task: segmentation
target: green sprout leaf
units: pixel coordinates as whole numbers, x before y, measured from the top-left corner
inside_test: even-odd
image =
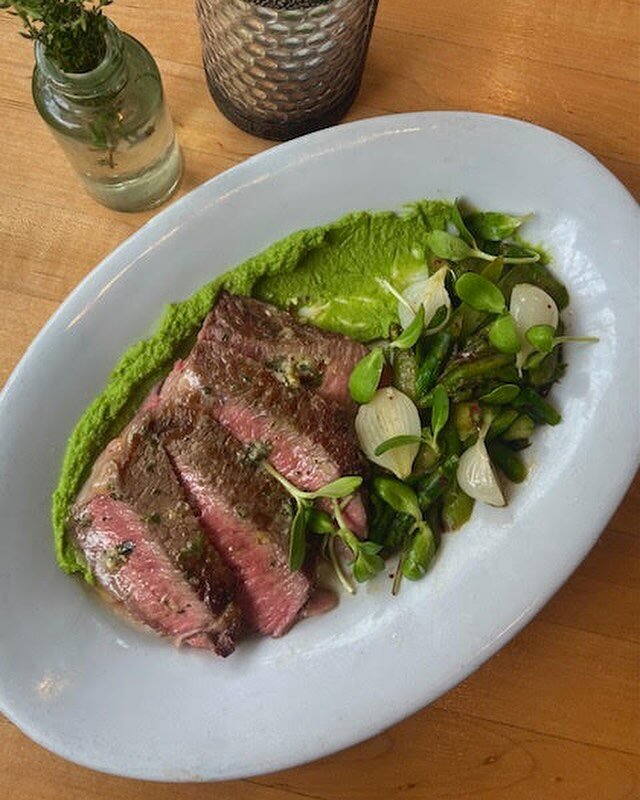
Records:
[[[307,514],[307,530],[315,534],[322,535],[335,533],[335,527],[331,518],[326,512],[313,508],[309,508]]]
[[[263,461],[262,468],[282,485],[295,501],[296,509],[290,531],[289,564],[292,570],[300,569],[305,557],[306,547],[306,535],[307,527],[315,533],[326,533],[333,536],[335,529],[328,515],[311,508],[311,501],[317,498],[332,498],[335,517],[340,527],[347,528],[337,500],[349,496],[359,488],[362,482],[362,476],[345,476],[338,479],[313,492],[307,492],[299,489],[278,472],[269,462]],[[347,533],[355,539],[354,535],[347,529]],[[334,562],[337,572],[338,568]]]
[[[506,308],[505,298],[500,289],[488,279],[476,273],[467,272],[457,279],[455,286],[456,293],[461,300],[475,310],[498,314],[504,312]]]
[[[384,355],[381,348],[374,348],[356,364],[351,374],[349,381],[349,389],[352,399],[359,404],[365,404],[371,401],[377,389],[384,366]]]
[[[469,230],[462,216],[459,205],[459,199],[457,199],[451,208],[451,221],[458,231],[459,235],[471,248],[476,249],[477,245],[473,235]]]
[[[380,456],[386,452],[399,447],[410,444],[419,443],[422,441],[422,437],[413,435],[405,434],[407,435],[400,435],[389,438],[376,447],[374,453],[376,456]]]
[[[527,340],[536,350],[545,355],[549,353],[559,344],[572,342],[577,343],[596,343],[599,341],[598,337],[588,336],[581,337],[567,336],[554,337],[555,330],[552,326],[546,325],[536,325],[528,329],[525,335]],[[527,363],[527,367],[530,368],[537,365],[540,362],[532,357]]]
[[[445,231],[431,231],[426,237],[429,248],[437,257],[454,262],[458,262],[470,257],[492,262],[497,257],[469,245],[463,238],[457,237]],[[540,257],[539,253],[533,253],[523,256],[512,257],[504,255],[503,260],[505,264],[523,264],[537,262]]]
[[[307,512],[307,530],[312,533],[316,533],[320,536],[323,536],[328,533],[335,533],[336,531],[335,527],[331,518],[327,513],[316,508],[309,508]]]
[[[472,232],[480,239],[491,241],[498,241],[512,237],[529,215],[521,216],[516,216],[495,212],[480,212],[470,215],[467,219],[467,225]]]
[[[555,330],[553,326],[547,325],[536,325],[528,329],[525,335],[528,342],[538,351],[544,353],[550,353],[554,346],[554,340]]]
[[[489,330],[489,340],[494,347],[499,351],[505,353],[514,354],[520,351],[521,347],[520,339],[515,321],[511,314],[506,313],[494,321]]]
[[[457,262],[474,255],[477,251],[461,238],[455,236],[445,231],[436,231],[429,232],[426,237],[427,245],[434,255],[440,258],[455,262]]]
[[[319,489],[311,492],[301,491],[297,492],[298,496],[307,500],[311,500],[319,498],[342,498],[352,494],[359,488],[362,483],[362,477],[358,476],[345,476],[327,484]]]
[[[377,495],[387,504],[397,512],[407,514],[411,516],[419,522],[422,518],[417,498],[415,493],[411,487],[400,481],[390,477],[384,476],[376,476],[373,481],[373,488]]]
[[[334,514],[339,526],[337,531],[329,537],[329,556],[337,576],[345,588],[351,593],[355,591],[345,575],[335,548],[335,538],[340,538],[353,554],[352,573],[355,580],[360,583],[367,581],[383,570],[385,565],[383,560],[378,554],[382,548],[380,544],[370,541],[362,541],[347,527],[340,506],[334,498],[333,503]]]
[[[412,321],[400,336],[391,343],[390,347],[402,350],[407,350],[415,345],[423,331],[425,318],[425,310],[423,305],[420,305],[419,309]]]
[[[435,538],[431,529],[426,523],[422,523],[418,528],[402,561],[402,574],[409,580],[418,580],[424,576],[436,553],[436,545]]]
[[[352,564],[352,571],[354,579],[359,583],[366,582],[381,572],[385,567],[385,562],[378,554],[381,549],[381,545],[368,541],[359,542],[355,558]]]
[[[435,387],[433,394],[431,415],[431,428],[433,440],[433,444],[437,446],[437,439],[439,434],[447,423],[449,417],[450,407],[449,398],[445,388],[440,384]]]
[[[514,384],[503,384],[490,392],[480,396],[479,400],[484,403],[496,405],[503,405],[511,403],[519,394],[520,388]]]

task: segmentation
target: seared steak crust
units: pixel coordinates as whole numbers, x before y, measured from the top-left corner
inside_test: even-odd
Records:
[[[199,514],[199,520],[224,560],[237,577],[237,600],[249,624],[263,634],[279,636],[292,625],[309,599],[312,585],[308,576],[302,572],[292,572],[288,566],[289,531],[291,524],[291,500],[282,487],[257,464],[252,452],[244,447],[208,414],[202,413],[198,406],[183,403],[179,405],[167,404],[155,415],[154,429],[170,455],[193,506]]]
[[[179,403],[187,402],[189,396],[198,395],[207,411],[244,444],[265,446],[271,464],[295,485],[304,490],[316,490],[343,475],[363,475],[366,468],[356,442],[354,430],[346,415],[335,404],[304,388],[295,390],[285,386],[254,360],[229,349],[216,341],[198,341],[190,354],[168,377],[162,389],[162,398]],[[361,499],[356,496],[347,509],[347,516],[356,531],[362,533],[366,528],[366,516]]]
[[[230,294],[224,290],[219,295],[215,306],[205,321],[200,334],[201,340],[215,340],[271,369],[282,382],[293,388],[304,386],[315,389],[322,396],[354,411],[348,388],[349,377],[355,365],[367,352],[364,346],[342,335],[324,331],[311,325],[301,323],[292,314],[252,298]]]

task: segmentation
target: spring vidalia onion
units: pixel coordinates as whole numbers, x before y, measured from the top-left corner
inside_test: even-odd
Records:
[[[409,397],[393,387],[378,389],[371,401],[359,408],[355,422],[356,431],[361,448],[369,460],[389,470],[398,478],[402,480],[411,474],[413,462],[418,452],[421,432],[421,423],[417,408]],[[399,446],[376,455],[376,449],[385,441],[401,435],[414,436],[416,441]]]
[[[539,287],[528,283],[521,283],[514,286],[512,291],[509,310],[514,320],[522,346],[516,357],[516,365],[520,370],[524,365],[529,355],[533,352],[534,348],[526,337],[526,332],[532,327],[542,325],[549,325],[556,331],[559,319],[558,307],[552,297]]]
[[[460,458],[457,469],[456,478],[461,489],[470,497],[493,506],[505,506],[506,502],[496,474],[491,463],[485,443],[485,438],[490,427],[485,424],[479,434],[477,442],[465,451]]]
[[[404,330],[409,326],[421,305],[424,309],[424,323],[427,328],[439,309],[444,307],[446,311],[445,317],[440,324],[430,329],[431,334],[440,330],[447,324],[451,311],[451,300],[445,287],[445,283],[449,268],[443,267],[429,277],[409,284],[402,293],[402,300],[398,304],[398,312],[400,323]]]

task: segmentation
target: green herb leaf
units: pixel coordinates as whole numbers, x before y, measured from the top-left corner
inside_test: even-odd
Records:
[[[352,562],[352,570],[355,580],[360,583],[367,581],[384,569],[384,561],[378,554],[382,548],[381,544],[371,541],[361,541],[347,528],[340,527],[336,535],[343,540],[343,541],[353,554],[354,558]]]
[[[445,388],[441,385],[437,385],[433,391],[433,395],[431,415],[431,427],[434,444],[437,444],[437,437],[448,421],[450,408],[449,398]]]
[[[559,344],[572,342],[575,343],[597,343],[600,338],[591,336],[578,337],[570,336],[562,336],[554,337],[555,332],[552,326],[546,325],[536,325],[528,329],[525,335],[528,342],[541,354],[547,355]],[[527,368],[531,369],[539,365],[542,361],[534,355],[527,362]]]
[[[83,0],[1,0],[0,7],[12,9],[10,12],[20,17],[26,30],[20,34],[25,38],[31,39],[42,44],[48,56],[62,71],[70,73],[85,73],[97,67],[103,59],[106,51],[106,40],[107,22],[101,11],[112,0],[98,0],[91,5]]]
[[[402,350],[406,350],[414,346],[422,333],[424,327],[425,311],[424,306],[420,304],[420,308],[412,321],[400,336],[391,343],[390,347]]]
[[[459,205],[459,199],[456,199],[451,209],[451,221],[458,231],[459,235],[471,248],[476,249],[477,245],[475,240],[472,234],[469,230],[462,216]]]
[[[329,538],[329,555],[335,571],[342,583],[350,593],[354,591],[342,571],[339,559],[335,550],[335,538],[340,538],[353,554],[354,558],[352,565],[353,576],[357,582],[365,582],[384,569],[384,561],[378,554],[382,548],[381,544],[371,541],[360,541],[346,525],[341,509],[335,498],[332,502],[335,517],[339,527],[336,533]]]
[[[289,566],[292,571],[296,571],[300,569],[304,561],[306,552],[306,527],[308,506],[302,502],[298,502],[296,512],[293,519],[290,532],[289,551]]]
[[[358,476],[344,476],[314,491],[304,491],[295,486],[282,475],[268,462],[264,461],[262,464],[262,468],[278,481],[295,500],[299,504],[318,498],[333,498],[337,499],[345,497],[357,490],[362,483],[362,477]]]
[[[359,488],[362,483],[362,477],[358,476],[344,476],[326,485],[315,491],[309,492],[299,492],[299,496],[309,500],[320,498],[342,498],[354,493]]]
[[[353,576],[358,583],[362,583],[367,581],[379,574],[385,567],[384,561],[378,554],[382,546],[370,541],[364,541],[359,543],[355,559],[352,565],[352,570]]]
[[[389,438],[375,448],[374,455],[379,456],[392,449],[409,444],[421,443],[422,439],[422,436],[408,435],[400,435]]]
[[[349,389],[352,399],[359,404],[365,404],[371,401],[377,389],[384,366],[384,355],[381,348],[374,348],[356,364],[351,374],[349,381]]]
[[[480,401],[488,404],[499,405],[504,405],[510,403],[518,396],[520,389],[516,384],[504,384],[479,397]]]
[[[373,481],[373,486],[374,490],[381,499],[397,512],[407,514],[413,517],[419,522],[421,519],[421,514],[416,495],[414,491],[406,484],[396,479],[385,476],[376,476]]]
[[[312,533],[321,535],[326,534],[331,534],[335,533],[335,527],[330,516],[326,512],[313,508],[309,508],[307,514],[307,529]]]
[[[528,216],[516,216],[495,212],[480,212],[470,215],[467,219],[467,226],[478,238],[491,241],[498,241],[512,237]]]
[[[549,325],[536,325],[528,329],[525,334],[527,340],[534,348],[540,352],[545,353],[551,352],[554,346],[554,340],[555,330],[553,326]]]
[[[382,549],[382,545],[378,543],[368,540],[361,540],[358,547],[359,551],[370,555],[374,555],[379,553]]]
[[[469,246],[464,240],[445,231],[436,231],[429,232],[426,237],[427,245],[434,255],[440,258],[455,262],[457,262],[474,255],[476,252],[474,248]]]
[[[408,580],[418,580],[424,576],[436,552],[436,544],[434,535],[430,528],[426,523],[422,523],[414,536],[402,562],[402,573]]]
[[[506,313],[494,321],[489,330],[489,340],[494,347],[501,352],[506,353],[514,354],[520,351],[521,347],[520,339],[515,321],[511,314]]]
[[[475,310],[498,314],[503,312],[506,307],[504,296],[499,288],[489,280],[476,273],[467,272],[457,279],[454,290],[460,299]]]
[[[426,237],[428,245],[433,254],[440,258],[455,262],[459,262],[466,258],[472,257],[492,262],[496,257],[471,246],[462,238],[454,236],[446,231],[431,231]],[[515,257],[507,256],[503,258],[505,264],[513,264],[532,263],[538,261],[540,256],[537,252],[523,257]]]

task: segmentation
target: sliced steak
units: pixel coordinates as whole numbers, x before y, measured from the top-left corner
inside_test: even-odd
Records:
[[[279,636],[286,632],[300,615],[310,597],[312,583],[308,575],[301,571],[292,572],[288,566],[289,533],[292,519],[290,498],[277,482],[250,460],[246,449],[223,427],[209,415],[187,406],[172,406],[168,403],[155,416],[155,429],[170,456],[193,505],[198,510],[200,522],[224,560],[238,577],[237,599],[246,620],[257,630],[266,635]]]
[[[135,619],[177,642],[215,650],[222,655],[231,654],[241,618],[240,611],[234,602],[235,580],[198,524],[165,450],[149,428],[149,414],[142,414],[135,419],[122,435],[111,443],[99,459],[73,510],[72,521],[73,533],[99,583],[118,600]]]
[[[199,600],[189,583],[170,561],[165,551],[150,533],[148,524],[127,504],[106,495],[97,495],[85,506],[75,519],[74,529],[75,537],[97,581],[114,598],[119,601],[132,618],[161,634],[172,638],[176,643],[214,650],[224,656],[234,651],[234,645],[227,619],[213,616],[207,604]]]
[[[368,352],[364,346],[342,335],[324,331],[311,325],[299,322],[292,314],[252,298],[230,294],[223,291],[219,295],[215,306],[205,321],[200,334],[201,339],[215,340],[227,345],[229,349],[250,357],[272,370],[281,381],[292,388],[303,386],[314,388],[323,396],[353,410],[355,406],[351,401],[348,389],[349,377],[355,365]]]
[[[245,445],[265,447],[272,466],[299,488],[313,491],[344,475],[363,475],[366,468],[357,445],[353,426],[337,405],[304,388],[294,390],[285,386],[254,360],[214,340],[202,340],[197,342],[188,358],[168,376],[162,388],[162,399],[173,399],[176,403],[189,402],[185,398],[195,395],[199,397],[207,411]],[[361,497],[357,495],[344,511],[355,533],[363,534],[366,529],[366,514]]]

